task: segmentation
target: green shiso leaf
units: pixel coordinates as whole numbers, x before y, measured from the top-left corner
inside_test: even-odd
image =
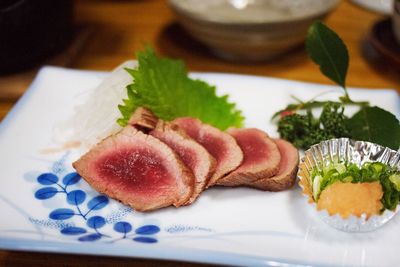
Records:
[[[311,59],[320,66],[321,72],[333,81],[345,88],[345,83],[347,71],[349,63],[349,57],[347,49],[341,38],[336,33],[320,22],[316,22],[309,28],[306,43],[306,49]]]
[[[232,126],[237,127],[243,127],[244,118],[236,107],[234,103],[228,102],[228,95],[220,96],[216,96],[216,88],[203,81],[189,78],[183,62],[179,60],[175,60],[166,58],[159,58],[151,48],[147,47],[145,50],[137,53],[137,57],[139,65],[137,69],[127,69],[128,73],[133,77],[133,83],[127,86],[128,98],[124,100],[124,104],[118,106],[122,116],[117,122],[122,126],[126,126],[131,115],[137,107],[142,106],[151,110],[155,115],[164,120],[172,120],[178,117],[188,116],[197,118],[222,130]]]
[[[391,113],[378,107],[374,106],[375,107],[362,107],[353,117],[348,120],[347,125],[353,139],[360,140],[368,141],[382,145],[390,148],[395,150],[399,149],[400,145],[400,123],[398,119]]]

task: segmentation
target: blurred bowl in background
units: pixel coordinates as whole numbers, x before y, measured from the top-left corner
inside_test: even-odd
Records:
[[[351,0],[353,3],[369,10],[380,13],[386,15],[390,15],[392,11],[392,8],[394,0]]]
[[[201,0],[169,0],[169,5],[175,13],[179,21],[183,26],[194,38],[207,45],[217,56],[234,61],[261,61],[274,58],[290,50],[304,41],[309,27],[316,20],[321,20],[338,5],[339,0]]]

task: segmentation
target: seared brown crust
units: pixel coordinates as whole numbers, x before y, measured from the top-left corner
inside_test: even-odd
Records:
[[[194,202],[195,200],[204,189],[211,176],[214,172],[216,167],[216,161],[207,151],[204,147],[186,134],[176,125],[159,120],[155,129],[149,133],[159,139],[172,148],[186,165],[193,173],[195,177],[194,191],[191,197],[184,205],[188,205]]]
[[[158,139],[143,133],[130,126],[123,128],[119,133],[110,136],[99,143],[72,165],[76,170],[94,189],[131,207],[138,211],[148,211],[172,205],[178,207],[186,203],[192,194],[194,186],[194,177],[192,173],[182,162],[172,149]],[[149,149],[155,149],[164,160],[164,164],[170,171],[174,173],[173,177],[177,180],[174,188],[168,190],[159,198],[151,200],[146,196],[142,196],[133,194],[127,195],[121,188],[114,185],[96,174],[96,160],[105,153],[121,148],[127,145],[132,146],[136,146]],[[159,191],[161,188],[154,188],[154,191]]]
[[[252,183],[250,186],[263,190],[268,191],[280,191],[285,190],[293,186],[296,180],[297,172],[298,172],[299,156],[298,150],[290,143],[284,140],[280,139],[276,139],[275,141],[278,147],[282,157],[281,160],[280,169],[277,175],[272,177],[258,180]]]
[[[138,107],[132,115],[130,119],[129,120],[128,124],[144,132],[147,132],[154,129],[156,127],[158,119],[151,111],[143,107]]]
[[[204,147],[217,161],[217,165],[214,173],[210,179],[206,187],[207,188],[215,184],[221,177],[234,170],[240,165],[243,159],[243,153],[233,137],[230,135],[208,124],[203,124],[200,120],[193,118],[185,117],[176,119],[172,123],[177,125],[191,137]]]
[[[229,186],[252,185],[254,181],[271,177],[278,173],[281,156],[277,146],[273,140],[269,138],[265,132],[255,128],[250,128],[240,129],[233,128],[228,129],[228,133],[234,137],[244,153],[244,159],[241,165],[235,170],[226,176],[221,178],[217,182],[218,185]],[[257,150],[265,152],[257,158],[257,162],[253,162],[254,159],[251,154],[257,153]],[[249,141],[253,141],[259,146],[254,147]]]

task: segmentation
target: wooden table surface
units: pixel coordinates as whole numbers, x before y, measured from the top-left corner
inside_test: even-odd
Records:
[[[253,64],[237,64],[224,61],[214,57],[202,46],[186,35],[177,24],[175,19],[165,1],[159,0],[114,1],[98,0],[76,0],[75,6],[76,24],[86,26],[90,26],[93,31],[80,53],[72,63],[71,67],[79,69],[104,70],[109,70],[127,59],[134,57],[136,50],[142,49],[144,44],[150,44],[160,54],[183,59],[191,71],[223,72],[251,74],[330,84],[330,81],[320,74],[318,67],[309,60],[303,48],[299,48],[279,59],[269,62]],[[326,23],[340,35],[348,46],[351,60],[347,81],[348,86],[354,86],[370,88],[394,88],[400,92],[399,84],[400,76],[398,72],[392,70],[391,66],[379,60],[379,65],[374,65],[369,62],[376,62],[376,54],[368,52],[368,42],[365,41],[373,24],[384,17],[383,16],[360,8],[344,0],[332,14],[327,18]],[[141,266],[188,266],[184,263],[104,257],[74,256],[52,254],[0,251],[0,266],[126,266],[130,265]],[[0,85],[6,84],[8,88],[28,87],[32,76],[22,79],[11,79]],[[0,100],[0,120],[2,120],[17,99],[7,98]],[[8,78],[0,76],[0,82]],[[201,266],[197,264],[190,264],[190,266]]]

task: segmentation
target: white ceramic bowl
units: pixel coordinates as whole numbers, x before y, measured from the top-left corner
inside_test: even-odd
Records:
[[[309,27],[314,21],[323,19],[338,4],[339,0],[169,0],[170,5],[183,27],[195,38],[207,45],[215,54],[227,59],[235,60],[258,61],[269,59],[284,53],[303,42]]]

